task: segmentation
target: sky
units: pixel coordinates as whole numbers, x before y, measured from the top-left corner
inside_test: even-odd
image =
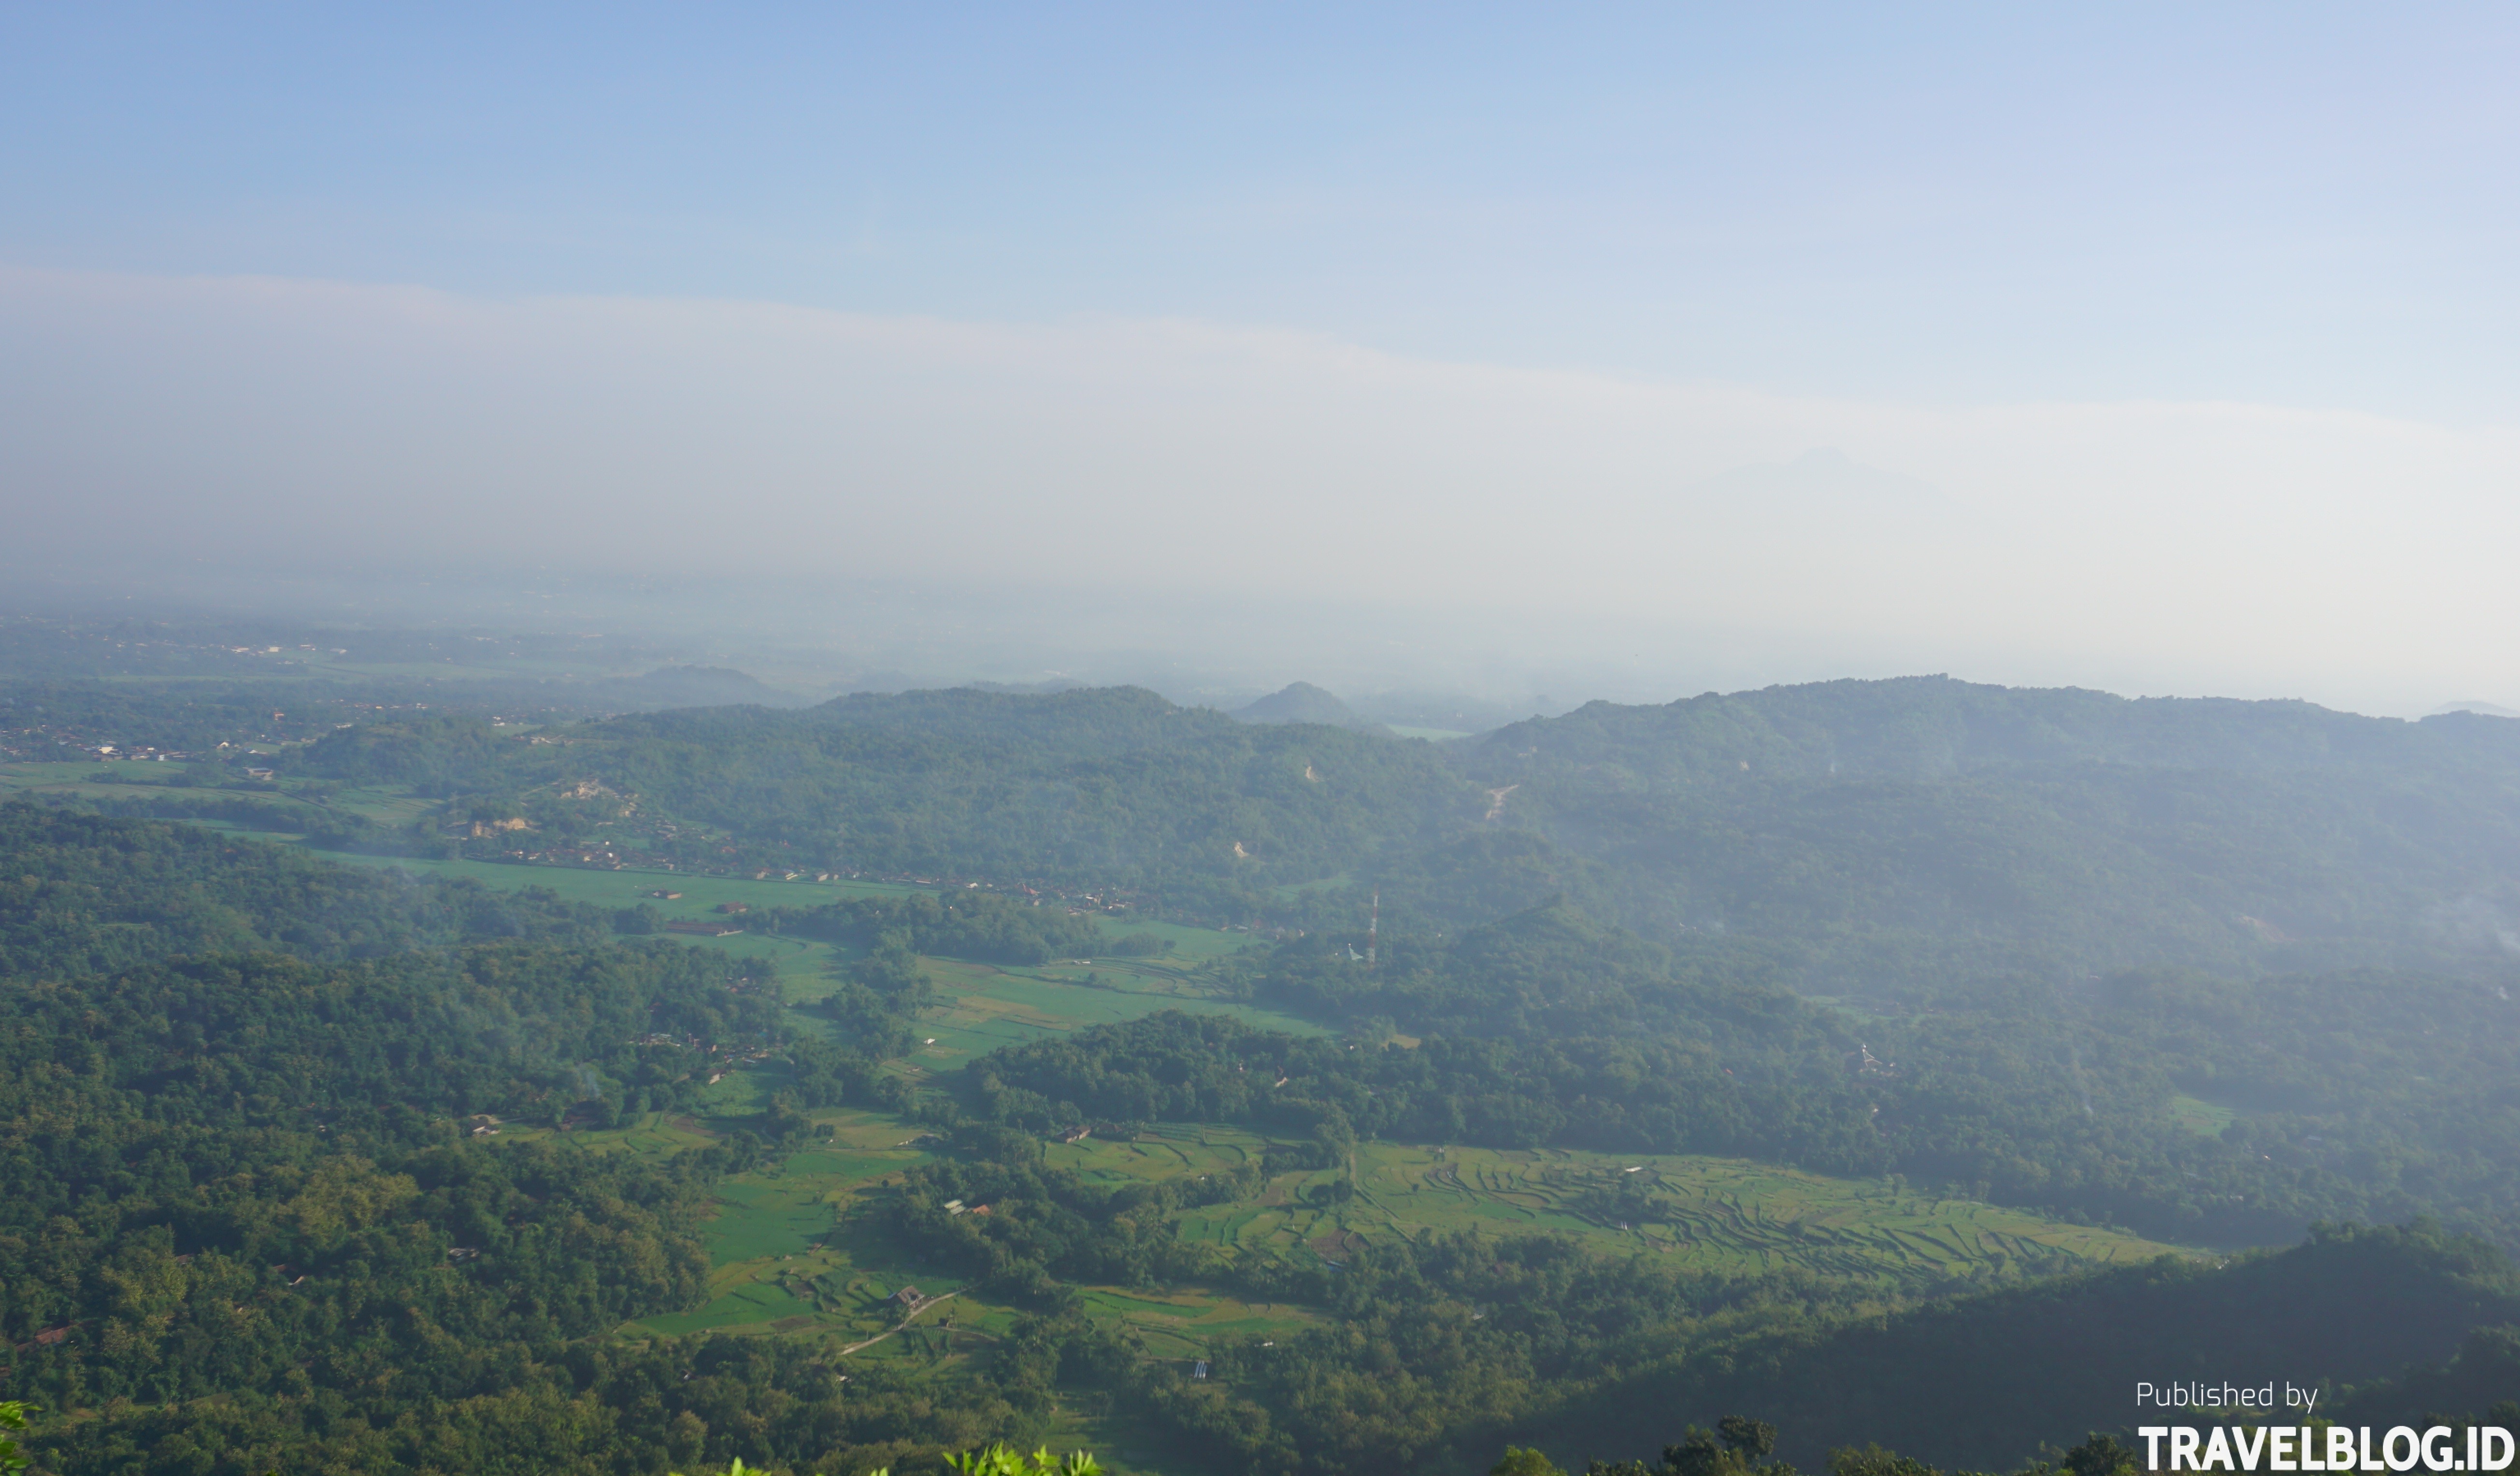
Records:
[[[2511,550],[2520,547],[2520,275],[2513,272],[2520,13],[2488,6],[1754,7],[9,7],[0,27],[0,479],[17,577],[150,586],[171,570],[348,570],[383,582],[455,567],[743,580],[756,591],[853,588],[1061,608],[1082,597],[1178,634],[1232,629],[1242,650],[1296,663],[1340,630],[1411,631],[1393,664],[1624,663],[1636,691],[1928,670],[2012,682],[2272,696],[2401,713],[2470,698],[2520,706]]]

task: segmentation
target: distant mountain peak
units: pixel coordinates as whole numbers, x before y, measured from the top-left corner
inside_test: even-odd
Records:
[[[742,671],[725,667],[686,664],[662,667],[634,678],[616,678],[600,685],[605,695],[622,702],[630,710],[750,704],[777,707],[802,706],[810,699],[763,682]]]
[[[1297,681],[1232,713],[1236,719],[1250,723],[1306,723],[1356,729],[1372,727],[1337,696],[1310,683]]]

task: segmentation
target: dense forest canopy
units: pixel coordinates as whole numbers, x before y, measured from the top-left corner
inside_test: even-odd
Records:
[[[766,1005],[726,991],[726,964],[684,948],[505,943],[327,965],[268,955],[204,955],[84,977],[21,982],[0,1006],[0,1108],[13,1126],[0,1170],[0,1329],[21,1346],[13,1383],[57,1408],[119,1397],[157,1402],[236,1390],[355,1388],[382,1363],[427,1368],[432,1339],[514,1340],[586,1335],[637,1312],[688,1303],[705,1267],[690,1234],[708,1174],[724,1162],[690,1154],[663,1171],[638,1162],[464,1142],[456,1124],[472,1115],[550,1121],[603,1092],[668,1102],[687,1093],[710,1044],[756,1043],[773,1024]]]

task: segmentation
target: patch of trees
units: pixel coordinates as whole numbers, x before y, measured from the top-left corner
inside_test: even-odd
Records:
[[[408,787],[415,793],[443,797],[465,790],[495,787],[518,743],[499,736],[488,721],[468,713],[399,715],[331,732],[290,757],[290,768],[300,773],[365,784]]]
[[[918,954],[1030,965],[1064,958],[1089,956],[1107,947],[1096,918],[1054,904],[1033,905],[1012,897],[974,889],[941,894],[918,893],[894,897],[852,898],[802,912],[779,909],[774,921],[783,930],[875,946],[887,938]]]
[[[498,892],[467,880],[416,879],[395,872],[339,866],[292,848],[191,827],[12,802],[0,805],[0,977],[110,970],[151,959],[195,952],[271,950],[325,960],[364,958],[479,938],[535,938],[586,942],[610,935],[609,915],[537,888]]]
[[[2492,1423],[2520,1434],[2520,1324],[2471,1327],[2454,1356],[2445,1361],[2421,1361],[2391,1377],[2350,1387],[2333,1404],[2332,1414],[2339,1424],[2385,1426],[2403,1423],[2421,1428],[2444,1423],[2457,1425]]]
[[[321,1381],[322,1364],[265,1396],[110,1406],[66,1421],[46,1413],[28,1444],[47,1471],[66,1476],[155,1476],[167,1471],[320,1470],[392,1476],[493,1471],[565,1472],[575,1476],[654,1476],[669,1469],[724,1471],[737,1461],[767,1476],[890,1470],[897,1476],[945,1476],[947,1454],[1008,1440],[1029,1449],[1048,1431],[1061,1361],[1081,1367],[1109,1340],[1074,1319],[1057,1322],[1024,1321],[990,1347],[984,1377],[944,1383],[879,1361],[839,1361],[832,1342],[725,1336],[667,1342],[514,1340],[437,1336],[396,1360],[380,1348],[362,1384],[345,1390]]]
[[[714,1177],[745,1161],[742,1143],[651,1162],[465,1138],[459,1122],[475,1113],[550,1125],[585,1102],[612,1111],[682,1106],[704,1081],[708,1045],[757,1043],[776,1022],[765,1001],[729,991],[730,963],[713,954],[664,944],[592,949],[514,942],[328,965],[272,955],[210,955],[164,961],[112,974],[10,980],[0,1006],[0,1334],[18,1346],[8,1389],[58,1410],[123,1398],[152,1404],[248,1391],[356,1394],[384,1368],[430,1364],[441,1343],[579,1337],[637,1315],[686,1306],[703,1287],[706,1263],[692,1233]]]
[[[1432,1037],[1416,1049],[1271,1033],[1223,1016],[1165,1012],[999,1051],[967,1065],[964,1078],[977,1110],[992,1120],[1040,1129],[1094,1120],[1238,1122],[1308,1139],[1327,1163],[1357,1137],[1522,1148],[1550,1144],[1628,1150],[1743,1154],[1849,1173],[1877,1172],[1887,1159],[1859,1097],[1826,1082],[1834,1061],[1810,1063],[1810,1090],[1797,1090],[1792,1071],[1727,1074],[1723,1056],[1708,1044],[1660,1040],[1502,1041]]]

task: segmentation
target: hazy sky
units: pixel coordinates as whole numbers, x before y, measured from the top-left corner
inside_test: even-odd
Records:
[[[166,559],[411,567],[547,563],[1108,590],[1466,611],[1626,645],[1674,673],[1922,670],[2134,690],[2289,693],[2378,711],[2520,696],[2510,551],[2520,547],[2515,150],[2520,14],[2500,7],[1413,8],[643,8],[8,7],[0,28],[0,494],[18,506],[10,566],[139,571]]]

